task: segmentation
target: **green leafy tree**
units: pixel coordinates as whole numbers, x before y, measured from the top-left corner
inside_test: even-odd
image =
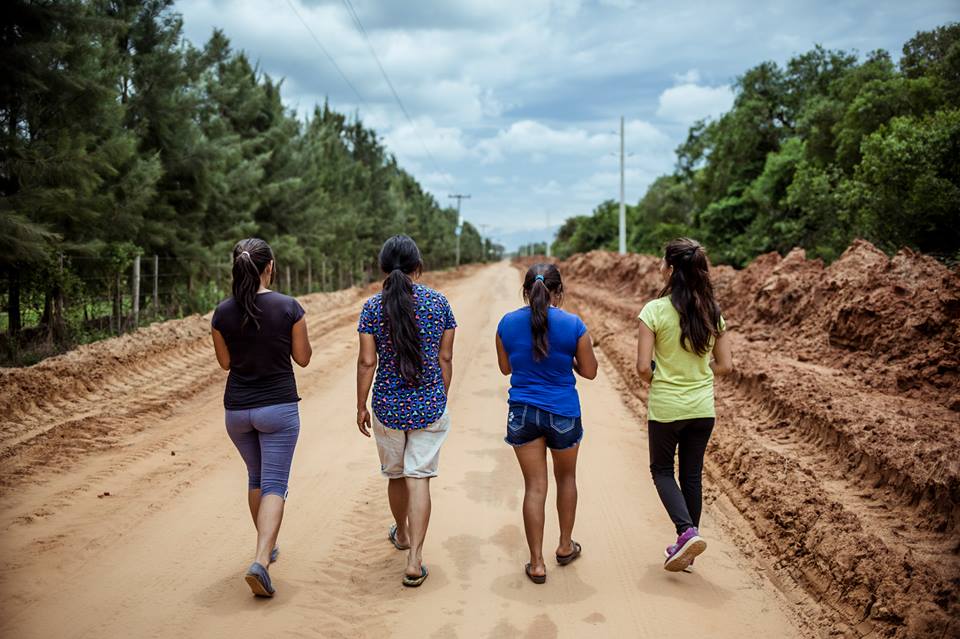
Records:
[[[863,162],[857,167],[854,199],[861,215],[868,237],[888,250],[894,250],[904,245],[944,257],[953,257],[960,248],[960,227],[957,223],[960,206],[960,109],[949,109],[922,118],[908,117],[895,118],[865,140],[863,146]]]
[[[951,260],[960,257],[957,216],[960,209],[956,123],[960,100],[960,24],[955,23],[917,34],[905,44],[898,69],[884,50],[872,51],[861,61],[855,54],[818,47],[790,59],[784,67],[767,61],[750,69],[737,80],[733,108],[715,120],[695,122],[685,140],[678,148],[675,173],[655,180],[628,216],[630,250],[656,252],[671,237],[690,234],[708,243],[714,261],[742,265],[761,252],[804,247],[808,253],[829,260],[838,257],[854,237],[867,237],[890,252],[906,245]],[[604,202],[592,215],[570,218],[560,229],[555,244],[558,254],[612,247],[611,208]]]

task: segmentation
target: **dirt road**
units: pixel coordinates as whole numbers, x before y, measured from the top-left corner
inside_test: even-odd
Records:
[[[492,343],[498,317],[520,304],[516,270],[497,263],[444,286],[459,321],[451,398],[452,432],[441,458],[441,476],[433,483],[434,511],[424,555],[432,575],[419,591],[400,586],[403,558],[386,540],[389,515],[373,442],[360,436],[353,424],[356,299],[345,297],[321,312],[309,308],[315,352],[311,367],[298,373],[303,431],[295,458],[286,519],[281,534],[282,557],[271,571],[279,595],[272,600],[254,600],[241,577],[252,553],[254,536],[245,505],[245,469],[222,429],[221,378],[213,374],[213,354],[187,348],[182,360],[164,359],[163,372],[174,389],[182,378],[195,379],[189,400],[143,418],[143,427],[115,433],[110,445],[70,460],[67,472],[49,465],[7,475],[2,494],[0,580],[0,635],[7,637],[224,637],[251,636],[372,637],[803,637],[788,601],[731,542],[721,509],[708,506],[702,527],[711,545],[694,575],[662,571],[661,550],[671,538],[671,527],[648,477],[645,433],[603,359],[598,380],[580,384],[586,434],[581,454],[580,501],[575,537],[584,545],[584,558],[563,570],[548,561],[548,584],[536,587],[524,578],[525,547],[519,510],[523,484],[511,449],[502,442],[507,382],[496,369]],[[103,393],[95,408],[105,415],[136,414],[110,401],[136,401],[136,393]],[[48,437],[47,450],[69,448],[79,431],[69,429],[67,438]],[[4,470],[17,466],[19,451],[5,438]],[[548,504],[547,540],[556,539],[555,510]],[[60,408],[66,412],[83,397],[75,397]]]

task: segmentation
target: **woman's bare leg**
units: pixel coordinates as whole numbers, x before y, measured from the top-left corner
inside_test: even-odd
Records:
[[[257,517],[257,548],[255,561],[265,567],[269,567],[271,553],[276,544],[280,526],[282,521],[285,501],[280,495],[271,493],[261,497]]]
[[[578,495],[576,481],[576,468],[579,444],[570,448],[552,451],[554,473],[557,486],[557,504],[560,532],[560,539],[556,554],[566,556],[573,552],[572,535],[575,520]]]
[[[409,535],[407,517],[409,506],[409,495],[405,478],[388,479],[388,501],[397,527],[396,540],[401,545],[409,545]]]
[[[405,479],[408,496],[408,507],[407,516],[410,547],[406,570],[406,574],[411,577],[420,577],[422,564],[422,549],[431,513],[431,501],[429,489],[430,478],[422,478],[406,477]]]
[[[524,527],[530,553],[531,575],[540,576],[547,574],[542,552],[547,488],[546,440],[542,437],[525,444],[514,448],[523,475],[525,488],[523,504],[523,513]]]
[[[255,528],[257,525],[257,520],[261,497],[261,490],[258,488],[248,490],[248,504],[250,512]]]

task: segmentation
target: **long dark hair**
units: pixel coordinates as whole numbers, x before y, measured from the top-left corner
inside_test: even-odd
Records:
[[[232,296],[241,309],[243,316],[241,328],[245,327],[248,321],[252,320],[259,331],[260,327],[259,321],[260,310],[256,303],[257,295],[261,285],[261,276],[268,264],[275,259],[271,248],[264,240],[257,238],[249,238],[240,241],[233,247],[232,286]]]
[[[538,263],[529,268],[524,279],[522,292],[525,301],[529,304],[531,311],[531,325],[534,361],[541,361],[549,355],[548,327],[548,310],[551,304],[552,296],[556,297],[558,306],[562,302],[563,292],[563,285],[559,269],[553,264]]]
[[[687,238],[677,238],[666,245],[664,257],[665,263],[673,269],[668,283],[660,292],[661,297],[670,295],[672,305],[679,314],[681,332],[680,343],[684,349],[702,356],[708,353],[711,348],[711,340],[719,336],[721,313],[715,297],[709,273],[709,265],[704,248],[697,241]]]
[[[419,330],[416,320],[413,298],[413,277],[419,276],[422,270],[422,260],[420,252],[413,239],[405,235],[397,235],[386,240],[379,254],[379,265],[386,277],[383,283],[382,302],[385,312],[391,340],[396,356],[399,373],[406,382],[412,386],[419,385],[424,365]]]

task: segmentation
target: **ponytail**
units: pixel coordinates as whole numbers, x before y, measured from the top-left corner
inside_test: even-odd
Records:
[[[548,323],[549,308],[555,296],[559,305],[563,295],[563,285],[559,270],[552,264],[534,264],[528,271],[524,279],[523,290],[523,297],[528,302],[531,312],[531,331],[534,361],[541,361],[547,358],[549,354]]]
[[[413,297],[413,285],[412,276],[418,276],[423,268],[419,249],[411,238],[402,235],[389,238],[382,247],[379,257],[381,269],[386,275],[383,285],[382,302],[400,375],[410,386],[419,386],[424,365],[419,327],[417,323]]]
[[[673,269],[668,283],[660,293],[660,297],[670,294],[671,302],[679,316],[681,329],[680,346],[701,356],[708,354],[712,346],[712,340],[719,336],[721,315],[719,306],[716,301],[709,273],[709,265],[705,251],[699,243],[689,238],[681,238],[672,241],[666,246],[664,260]]]
[[[266,242],[256,237],[239,241],[233,248],[232,285],[232,294],[235,301],[240,307],[242,315],[241,329],[245,327],[250,320],[260,329],[259,320],[261,309],[256,305],[257,295],[261,285],[261,276],[265,269],[274,260],[272,250]]]

